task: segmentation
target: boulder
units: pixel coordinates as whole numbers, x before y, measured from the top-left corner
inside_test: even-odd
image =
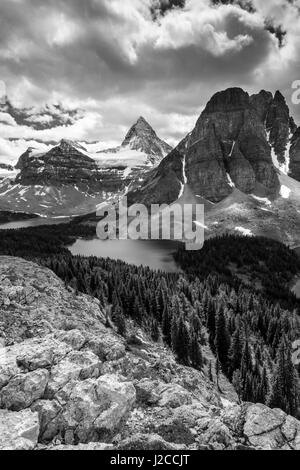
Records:
[[[208,418],[199,419],[197,427],[198,441],[201,444],[213,446],[212,445],[218,444],[218,446],[213,448],[217,450],[223,450],[231,447],[234,442],[234,439],[232,434],[226,425],[222,422],[220,418],[216,417],[212,417]]]
[[[38,414],[30,411],[31,410],[24,410],[18,413],[5,410],[0,410],[0,450],[33,450],[37,446],[39,431],[39,425]]]
[[[43,397],[49,378],[49,372],[43,368],[26,374],[20,374],[11,379],[5,387],[0,391],[0,401],[1,407],[14,411],[19,411],[28,407],[35,401]]]
[[[112,444],[100,443],[96,442],[98,443],[81,444],[75,445],[62,445],[52,446],[47,449],[47,450],[54,451],[110,451],[114,449],[114,447]]]
[[[16,361],[19,367],[25,370],[32,371],[43,368],[48,368],[56,364],[64,358],[68,353],[72,351],[72,348],[66,344],[55,339],[53,335],[49,335],[43,338],[39,338],[26,341],[19,345],[14,345],[11,349],[11,353],[16,356]]]
[[[94,377],[99,377],[101,369],[101,363],[98,357],[90,351],[72,351],[61,361],[51,369],[51,373],[46,392],[46,398],[53,398],[59,390],[63,388],[66,384],[72,380],[83,380]]]
[[[158,392],[160,396],[159,406],[164,407],[175,408],[179,407],[183,405],[190,405],[193,400],[192,394],[185,389],[179,385],[175,384],[168,384],[162,386],[158,388]]]
[[[57,400],[38,400],[31,406],[31,410],[38,413],[39,419],[40,430],[39,435],[39,442],[49,442],[58,435],[60,434],[61,430],[61,416],[63,409]]]
[[[182,420],[174,417],[171,417],[164,422],[154,427],[155,432],[159,435],[166,441],[171,443],[189,445],[193,444],[195,440],[195,434],[191,428],[184,424]]]
[[[79,350],[83,347],[86,342],[86,339],[84,335],[78,330],[70,330],[72,331],[64,332],[59,332],[56,334],[56,338],[61,342],[65,343],[70,346],[73,350]]]
[[[136,399],[136,393],[133,384],[125,381],[125,379],[115,375],[106,375],[96,379],[88,379],[82,382],[77,383],[70,382],[57,395],[59,401],[64,403],[64,410],[62,414],[62,426],[63,432],[71,429],[77,442],[85,443],[113,436],[126,419],[134,404]]]
[[[258,404],[249,406],[246,412],[244,428],[244,434],[251,445],[267,450],[282,448],[286,442],[286,440],[281,432],[281,428],[286,420],[286,415],[282,410],[276,409],[271,409],[263,405]]]
[[[124,342],[110,331],[104,328],[100,334],[96,336],[90,335],[86,343],[85,347],[90,350],[94,352],[102,361],[111,361],[119,359],[125,356],[126,352]]]
[[[184,450],[185,446],[181,444],[178,445],[167,442],[160,436],[156,434],[138,434],[120,442],[118,446],[118,450],[133,450],[131,451],[140,450],[146,450],[159,451],[168,450],[173,451]]]

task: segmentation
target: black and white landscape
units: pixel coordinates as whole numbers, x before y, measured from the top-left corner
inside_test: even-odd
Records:
[[[299,46],[300,4],[298,0],[246,1],[176,0],[38,0],[0,1],[0,78],[7,93],[0,99],[0,450],[68,450],[151,451],[300,450],[300,91]],[[183,240],[101,240],[97,238],[98,208],[115,206],[126,197],[130,204],[204,205],[204,247],[198,251],[187,251]]]

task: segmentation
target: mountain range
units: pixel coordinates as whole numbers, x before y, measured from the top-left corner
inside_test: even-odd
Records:
[[[137,200],[147,205],[154,203],[195,202],[204,203],[206,208],[206,228],[207,236],[219,234],[227,231],[237,231],[245,234],[270,236],[292,245],[299,243],[300,223],[300,151],[300,131],[295,124],[283,95],[278,91],[274,96],[266,90],[251,96],[241,89],[233,88],[213,95],[197,122],[195,127],[161,163],[158,167],[148,172],[143,183],[128,194],[130,201]]]
[[[150,204],[155,203],[196,202],[203,203],[206,208],[206,231],[209,236],[233,230],[244,234],[270,236],[293,246],[299,245],[300,221],[300,130],[296,125],[283,95],[278,90],[274,95],[264,90],[252,96],[240,88],[229,88],[214,95],[206,106],[192,131],[173,149],[161,139],[143,117],[139,118],[129,131],[119,147],[90,152],[89,145],[63,140],[44,154],[30,147],[18,160],[15,177],[3,177],[0,187],[0,209],[33,212],[48,216],[80,215],[95,211],[95,207],[101,203],[114,201],[126,194],[131,202]]]
[[[45,153],[31,146],[20,157],[15,167],[15,174],[11,175],[7,168],[3,170],[0,188],[0,209],[5,210],[15,210],[27,212],[33,212],[48,216],[75,215],[81,215],[94,210],[97,204],[110,201],[126,193],[130,185],[139,181],[141,177],[149,168],[158,163],[171,151],[171,147],[165,142],[160,139],[144,118],[140,117],[130,129],[121,145],[116,148],[99,151],[90,151],[89,148],[98,146],[85,146],[79,143],[63,139],[60,143]]]

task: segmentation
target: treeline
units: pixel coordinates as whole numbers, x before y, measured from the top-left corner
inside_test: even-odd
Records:
[[[51,255],[49,254],[69,253],[66,247],[72,245],[78,237],[87,238],[91,238],[95,236],[95,227],[81,224],[73,223],[54,225],[46,225],[42,226],[25,228],[16,230],[0,230],[0,255],[17,256],[30,259]]]
[[[34,214],[30,214],[21,212],[1,211],[0,212],[0,224],[4,224],[17,221],[37,218],[38,216]]]
[[[205,278],[208,274],[217,273],[223,281],[233,285],[238,282],[247,283],[254,288],[260,289],[271,301],[279,302],[284,308],[291,309],[296,307],[300,308],[300,303],[290,289],[291,282],[300,271],[300,258],[286,246],[276,241],[262,237],[244,237],[232,235],[226,235],[222,237],[207,240],[202,250],[194,252],[186,251],[183,246],[175,255],[175,259],[190,278],[196,277]]]
[[[207,242],[200,253],[177,252],[176,258],[186,274],[167,274],[113,260],[90,257],[72,256],[66,247],[79,236],[94,236],[94,227],[67,225],[1,232],[0,253],[27,258],[51,269],[77,292],[82,292],[97,297],[107,314],[108,325],[113,322],[119,333],[126,336],[129,322],[134,322],[148,333],[154,341],[162,341],[174,351],[179,362],[197,369],[205,369],[212,379],[222,371],[234,385],[241,400],[263,403],[280,408],[294,416],[298,416],[299,384],[298,372],[292,362],[291,342],[299,338],[300,327],[298,313],[299,303],[282,288],[281,305],[269,289],[267,297],[263,290],[268,288],[263,276],[272,276],[286,285],[300,269],[299,262],[290,250],[275,242],[263,239],[245,239],[241,237],[225,237]],[[242,270],[246,267],[249,274],[255,275],[261,283],[261,292],[243,283],[231,270],[231,266]],[[205,351],[208,344],[217,359],[212,363],[208,362]]]
[[[283,310],[279,305],[266,300],[262,295],[253,292],[242,285],[235,288],[225,283],[216,275],[210,275],[202,280],[195,278],[191,280],[184,275],[159,273],[144,267],[135,267],[122,262],[107,259],[75,257],[68,254],[41,259],[40,262],[51,269],[76,291],[83,292],[98,298],[104,308],[110,304],[110,318],[115,324],[120,334],[126,335],[127,321],[132,320],[149,334],[155,342],[163,340],[174,352],[181,363],[200,369],[205,365],[210,369],[215,366],[207,363],[202,347],[208,343],[216,358],[216,373],[223,372],[235,386],[241,400],[263,403],[280,408],[293,415],[297,415],[299,393],[298,386],[298,374],[292,362],[291,343],[299,337],[300,325],[297,313]]]

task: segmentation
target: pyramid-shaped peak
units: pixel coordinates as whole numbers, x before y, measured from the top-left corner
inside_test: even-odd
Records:
[[[63,149],[72,149],[72,148],[77,150],[86,151],[86,149],[82,146],[76,142],[75,142],[71,140],[66,139],[62,139],[59,144],[58,146]]]
[[[136,123],[132,126],[128,132],[122,145],[127,145],[134,139],[145,139],[147,135],[148,137],[150,134],[153,138],[157,137],[155,132],[148,122],[146,121],[144,117],[140,116]]]
[[[274,97],[274,101],[281,102],[287,103],[286,102],[285,97],[283,95],[279,90],[277,90]]]
[[[149,124],[143,116],[140,116],[137,121],[137,124],[145,124],[149,125]]]
[[[66,139],[61,139],[60,144],[58,145],[63,146],[74,146],[75,148],[76,144],[73,141]]]
[[[132,129],[137,129],[148,130],[154,132],[152,127],[148,122],[143,116],[140,116],[137,121],[132,127]]]
[[[126,136],[121,146],[121,147],[130,148],[131,150],[135,150],[140,151],[150,156],[153,158],[153,162],[162,158],[168,154],[172,149],[167,143],[163,141],[159,138],[154,130],[146,120],[143,116],[140,116],[135,124],[131,127]]]

